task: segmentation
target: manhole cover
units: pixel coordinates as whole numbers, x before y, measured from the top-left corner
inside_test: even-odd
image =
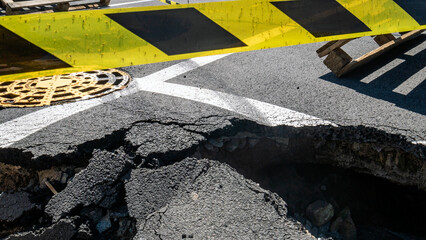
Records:
[[[26,79],[0,83],[0,105],[4,107],[32,107],[50,105],[99,97],[124,88],[127,86],[131,79],[130,75],[122,71],[114,69],[102,70],[83,72],[45,77]]]

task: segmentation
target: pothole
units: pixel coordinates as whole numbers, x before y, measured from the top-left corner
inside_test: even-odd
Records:
[[[194,155],[198,158],[214,159],[229,164],[246,177],[260,184],[260,187],[276,193],[287,203],[290,216],[301,222],[310,233],[318,238],[346,239],[423,239],[426,235],[426,224],[424,217],[426,213],[425,170],[424,161],[395,147],[373,141],[369,143],[334,141],[300,137],[276,138],[260,137],[250,133],[240,133],[233,137],[222,137],[208,140]],[[420,176],[420,179],[407,177],[409,174]],[[327,150],[335,151],[330,154]]]
[[[246,178],[253,180],[262,188],[278,194],[287,204],[289,216],[303,224],[304,230],[317,238],[330,239],[423,239],[426,234],[426,222],[422,220],[426,213],[426,185],[425,146],[413,144],[400,137],[369,128],[357,127],[327,127],[293,128],[284,126],[271,128],[248,122],[240,121],[237,128],[221,129],[204,137],[208,140],[178,151],[170,150],[174,154],[153,152],[142,159],[136,152],[139,147],[126,140],[129,129],[105,137],[100,144],[85,145],[85,151],[98,152],[78,166],[60,165],[46,169],[30,169],[4,164],[0,166],[7,174],[0,175],[2,197],[15,198],[20,194],[30,200],[22,202],[22,214],[11,220],[0,220],[0,238],[21,231],[59,227],[57,220],[69,221],[76,226],[72,236],[86,236],[98,238],[119,237],[131,238],[137,234],[136,219],[127,212],[129,204],[125,187],[133,171],[143,168],[159,169],[180,161],[188,156],[199,159],[208,159],[227,163]],[[43,184],[45,179],[60,193],[66,193],[79,200],[55,218],[44,209],[56,202],[57,206],[69,204],[64,196],[55,200],[47,187]],[[112,147],[99,151],[93,149],[114,141]],[[121,157],[132,166],[123,167],[118,161]],[[87,199],[83,192],[73,196],[78,189],[87,189]],[[93,172],[107,179],[94,178]],[[191,193],[191,197],[199,201],[199,196]],[[157,131],[162,131],[162,124],[158,123]],[[79,175],[83,168],[88,176]],[[115,176],[105,176],[116,170]],[[99,173],[105,167],[112,168]],[[69,184],[73,178],[79,180]],[[142,202],[149,200],[137,199]]]
[[[106,70],[100,70],[85,72],[80,72],[68,74],[19,80],[0,83],[0,106],[5,107],[33,107],[51,105],[99,97],[124,88],[128,85],[131,79],[130,75],[122,71],[115,69],[110,69]]]

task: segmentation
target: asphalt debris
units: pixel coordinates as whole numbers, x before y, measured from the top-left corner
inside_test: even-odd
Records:
[[[368,239],[379,234],[408,236],[413,239],[424,234],[423,225],[411,226],[426,210],[422,204],[426,198],[425,189],[425,146],[412,144],[402,137],[371,128],[361,127],[338,127],[326,126],[295,128],[286,126],[266,127],[251,121],[204,114],[196,120],[182,117],[135,121],[100,138],[74,146],[68,154],[36,156],[26,149],[17,157],[21,159],[14,163],[9,159],[0,158],[3,171],[0,175],[8,183],[2,185],[1,201],[0,237],[12,239],[49,239],[59,233],[65,239],[182,239],[229,238],[233,237],[263,239]],[[375,225],[364,213],[373,210],[363,197],[362,191],[369,193],[372,203],[387,201],[392,203],[379,208],[374,213]],[[21,151],[20,149],[2,149],[2,157]],[[363,184],[365,178],[372,186],[384,190],[377,193]],[[385,215],[396,204],[411,206],[392,211],[392,215]],[[55,195],[44,185],[47,180],[59,192]],[[342,185],[352,185],[345,194]],[[398,202],[390,196],[390,192],[403,201]],[[403,211],[413,214],[410,221]],[[34,163],[45,161],[41,168]]]

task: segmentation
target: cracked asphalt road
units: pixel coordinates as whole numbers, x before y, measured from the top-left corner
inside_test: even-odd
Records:
[[[424,68],[425,58],[425,34],[418,39],[403,46],[403,51],[395,51],[346,78],[336,80],[315,55],[314,50],[320,45],[314,44],[231,55],[172,78],[168,82],[185,86],[193,86],[257,100],[300,112],[344,126],[367,126],[402,136],[413,142],[424,142],[426,138],[425,103],[425,82],[423,81],[406,96],[400,94],[394,98],[395,93],[388,88],[405,79],[409,78],[414,69],[418,71],[416,76],[424,79],[426,75]],[[216,127],[226,125],[229,118],[251,119],[237,113],[225,110],[202,103],[151,92],[139,91],[139,92],[109,101],[56,122],[12,144],[13,148],[20,149],[36,158],[43,156],[54,156],[73,152],[79,145],[102,138],[122,129],[129,128],[133,123],[145,121],[175,122],[192,124],[207,116],[216,116],[215,125],[199,126],[212,131]],[[135,78],[140,78],[177,63],[173,62],[124,68]],[[1,109],[0,126],[12,120],[40,110],[40,108],[32,109]],[[384,72],[395,60],[389,62],[386,58],[394,57],[407,58],[413,63],[409,68],[396,66],[389,71],[398,73],[393,75]],[[357,47],[361,50],[365,39],[354,41],[351,52]],[[414,49],[420,52],[409,58],[404,52]],[[362,83],[362,76],[374,79],[368,84]],[[388,62],[384,67],[380,68],[382,62]],[[258,116],[253,116],[255,122]]]
[[[226,165],[208,160],[187,159],[197,147],[212,137],[231,136],[241,130],[241,122],[252,121],[262,124],[269,115],[268,111],[257,111],[258,106],[253,107],[247,99],[251,99],[318,118],[340,126],[357,126],[370,127],[385,134],[396,134],[409,144],[426,142],[426,80],[426,42],[426,33],[419,37],[342,79],[335,78],[316,55],[315,51],[322,44],[313,44],[228,55],[170,78],[165,82],[185,86],[211,90],[218,94],[225,93],[235,96],[238,103],[232,102],[234,98],[227,98],[220,105],[208,98],[197,101],[159,93],[141,90],[96,104],[68,117],[62,118],[0,149],[0,162],[36,170],[47,169],[53,166],[72,165],[85,168],[66,184],[66,188],[49,200],[44,210],[56,223],[37,236],[55,236],[48,231],[58,231],[60,224],[65,224],[70,230],[65,235],[72,236],[75,232],[84,233],[68,226],[81,226],[81,220],[70,219],[71,212],[100,205],[115,208],[117,200],[114,192],[124,193],[126,214],[135,220],[136,237],[151,239],[174,239],[178,237],[194,235],[199,239],[209,236],[232,236],[236,234],[250,238],[262,236],[266,239],[277,237],[309,240],[312,236],[304,232],[298,223],[286,217],[286,207],[282,199],[244,178]],[[29,109],[10,108],[0,110],[0,127],[15,120],[8,134],[13,134],[14,127],[19,128],[20,118],[50,107]],[[180,62],[169,62],[149,65],[122,68],[136,79],[146,77]],[[353,56],[359,56],[376,47],[372,39],[365,38],[352,41],[345,49]],[[163,4],[150,1],[135,5]],[[202,217],[212,212],[218,213],[210,218]],[[191,179],[198,174],[202,174],[201,179]],[[418,84],[402,85],[406,81]],[[265,196],[275,199],[272,204]],[[305,124],[306,119],[300,118],[300,122]],[[268,227],[273,227],[270,231],[263,231]],[[231,189],[241,189],[237,193]],[[226,109],[219,106],[231,106]]]
[[[234,54],[230,55],[171,78],[166,82],[221,92],[252,99],[289,109],[345,126],[363,125],[406,137],[411,142],[426,142],[426,120],[425,81],[426,75],[425,62],[426,33],[421,36],[342,79],[337,78],[322,64],[315,51],[322,43]],[[157,113],[162,109],[166,112],[173,111],[183,116],[186,112],[192,121],[197,118],[197,111],[210,111],[217,116],[240,116],[234,112],[229,112],[218,109],[211,110],[206,104],[193,102],[174,97],[141,91],[135,94],[111,101],[71,116],[44,128],[20,141],[15,142],[12,146],[30,151],[36,156],[64,153],[85,142],[100,138],[117,130],[125,128],[130,123],[152,118],[150,109]],[[123,68],[135,78],[142,78],[177,63],[169,62],[140,66]],[[363,38],[351,42],[343,48],[351,55],[355,57],[375,48],[376,44],[369,38]],[[1,109],[0,125],[40,109],[15,109]],[[125,1],[112,1],[111,7],[126,7],[158,5],[162,2],[148,1],[124,5]],[[418,83],[399,87],[404,81]],[[252,120],[258,120],[259,116],[253,116]]]

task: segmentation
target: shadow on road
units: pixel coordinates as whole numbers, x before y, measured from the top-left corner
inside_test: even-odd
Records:
[[[426,64],[426,49],[421,50],[414,55],[407,54],[407,52],[423,43],[426,39],[426,34],[423,35],[394,49],[355,71],[340,79],[334,76],[331,72],[320,77],[321,79],[343,86],[350,88],[358,92],[375,98],[384,100],[392,103],[399,107],[415,112],[426,115]],[[394,90],[408,80],[416,82],[421,84],[416,84],[412,85],[412,89],[408,90],[406,95],[400,93]],[[392,67],[389,71],[380,71],[380,69],[388,64]],[[402,63],[393,65],[390,63],[396,59],[401,59]]]

